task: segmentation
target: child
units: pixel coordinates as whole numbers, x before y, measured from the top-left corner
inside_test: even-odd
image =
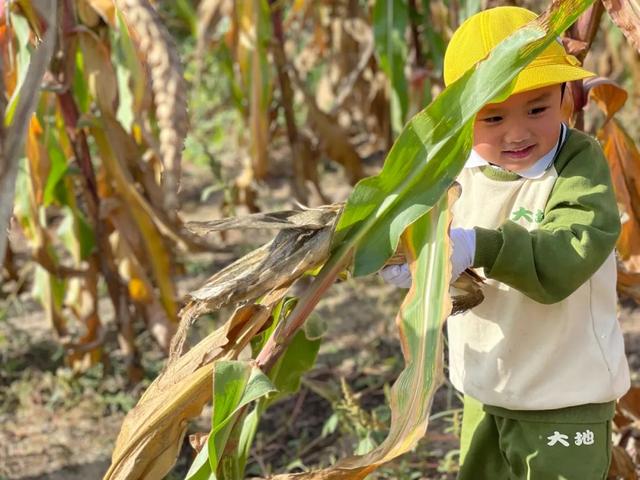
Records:
[[[480,268],[487,281],[483,288],[485,299],[479,306],[448,321],[451,382],[465,395],[461,444],[461,467],[458,479],[468,480],[533,479],[593,480],[606,478],[611,456],[610,425],[616,400],[630,388],[622,335],[616,319],[616,264],[613,251],[620,231],[619,215],[607,164],[597,141],[562,124],[561,107],[564,83],[594,75],[580,67],[576,58],[567,54],[558,40],[519,74],[512,94],[505,102],[486,105],[475,118],[473,150],[458,179],[463,195],[453,207],[452,256],[453,279],[468,267]],[[503,39],[536,17],[534,13],[518,7],[499,7],[476,14],[461,25],[449,42],[444,61],[445,84],[450,84],[483,58]],[[411,279],[406,266],[386,267],[381,274],[388,282],[407,287]]]

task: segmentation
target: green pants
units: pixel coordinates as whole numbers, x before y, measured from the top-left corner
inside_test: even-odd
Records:
[[[515,411],[483,405],[475,399],[465,396],[461,437],[460,471],[457,480],[597,480],[606,479],[611,457],[611,420],[614,414],[615,402],[586,405],[546,411]]]

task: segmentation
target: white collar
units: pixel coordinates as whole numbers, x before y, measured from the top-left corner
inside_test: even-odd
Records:
[[[530,167],[522,171],[512,172],[521,177],[529,179],[536,179],[542,177],[546,171],[551,165],[558,151],[565,142],[567,134],[567,128],[565,124],[561,124],[561,134],[558,141],[551,150],[544,155]],[[474,150],[472,150],[467,161],[464,166],[464,168],[471,168],[485,166],[490,166],[497,169],[504,170],[500,167],[489,163],[480,155]]]

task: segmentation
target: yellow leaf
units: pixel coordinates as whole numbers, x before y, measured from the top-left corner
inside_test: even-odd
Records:
[[[609,121],[624,105],[628,97],[626,90],[619,86],[609,79],[599,77],[594,79],[590,79],[584,82],[585,88],[589,90],[589,96],[603,112],[606,116],[606,121]]]
[[[43,145],[42,135],[43,131],[37,117],[33,115],[29,124],[29,128],[27,134],[26,148],[28,161],[29,161],[30,177],[36,202],[38,205],[43,204],[44,192],[51,165],[47,152]]]
[[[129,293],[132,299],[137,302],[146,303],[151,300],[150,294],[144,282],[139,278],[133,278],[129,280],[128,287]]]

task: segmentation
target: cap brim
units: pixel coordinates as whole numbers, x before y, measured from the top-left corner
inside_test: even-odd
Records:
[[[569,65],[530,65],[518,75],[512,94],[519,93],[549,86],[596,76],[596,74],[580,67]]]

